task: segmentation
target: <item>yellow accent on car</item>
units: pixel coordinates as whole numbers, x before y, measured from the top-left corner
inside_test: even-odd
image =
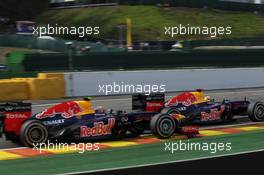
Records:
[[[196,97],[197,101],[195,102],[193,103],[196,104],[207,102],[209,101],[209,99],[205,97],[204,92],[202,91],[196,91],[194,92],[190,92]]]
[[[91,101],[81,100],[83,101],[76,101],[80,107],[81,108],[81,112],[76,115],[80,116],[90,114],[94,114],[95,112],[95,110],[93,109]]]
[[[171,116],[179,121],[180,120],[186,118],[184,115],[178,114],[170,114]]]

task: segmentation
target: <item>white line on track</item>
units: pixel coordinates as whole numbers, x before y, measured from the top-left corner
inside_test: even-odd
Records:
[[[13,150],[25,148],[29,148],[27,147],[17,147],[13,148],[8,148],[0,149],[0,151]]]
[[[149,166],[153,166],[158,165],[168,164],[182,162],[192,161],[199,160],[214,158],[218,158],[221,157],[237,155],[251,153],[264,151],[264,149],[258,149],[260,150],[246,151],[240,152],[227,154],[212,156],[206,156],[198,158],[187,159],[183,160],[170,161],[158,163],[146,164],[136,165],[132,166],[128,166],[113,168],[104,169],[94,170],[86,171],[74,172],[59,174],[57,175],[70,175],[84,173],[90,173],[99,172],[108,171],[124,169],[137,168]]]
[[[201,130],[216,129],[226,128],[230,128],[238,126],[243,126],[252,125],[256,125],[263,124],[264,122],[257,122],[247,121],[249,122],[245,122],[237,124],[223,125],[210,126],[206,127],[201,127],[200,131]]]

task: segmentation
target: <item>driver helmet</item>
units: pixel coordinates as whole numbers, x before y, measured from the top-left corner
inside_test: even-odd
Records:
[[[107,113],[106,109],[105,109],[101,106],[99,106],[95,108],[95,113],[101,113],[99,114],[106,113]]]
[[[211,97],[210,96],[206,96],[204,97],[205,101],[210,101],[211,99]]]

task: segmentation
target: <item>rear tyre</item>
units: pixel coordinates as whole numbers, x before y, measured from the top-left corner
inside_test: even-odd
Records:
[[[172,108],[166,107],[168,108],[163,108],[161,112],[161,113],[168,114],[173,118],[174,118],[174,115],[181,114],[177,109],[173,108]],[[176,124],[176,128],[175,132],[180,132],[180,125],[184,124],[183,123],[183,120],[179,119],[177,119],[175,120]]]
[[[22,126],[20,130],[20,139],[21,141],[25,146],[32,147],[37,144],[41,143],[45,143],[48,139],[48,133],[47,129],[40,121],[34,120],[28,120],[30,121],[26,121]]]
[[[251,120],[256,122],[263,121],[264,119],[264,106],[262,102],[251,102],[248,107],[248,115]]]
[[[153,135],[161,139],[165,139],[171,137],[174,133],[176,129],[176,123],[174,119],[168,114],[161,113],[156,115],[151,119],[150,124],[150,128]]]

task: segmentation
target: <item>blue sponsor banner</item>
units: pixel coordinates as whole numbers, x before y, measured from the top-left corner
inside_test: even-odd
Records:
[[[6,68],[6,66],[2,64],[0,64],[0,70],[5,70]]]
[[[35,22],[29,21],[17,21],[16,24],[17,34],[32,34],[33,32],[33,27],[35,26]]]

